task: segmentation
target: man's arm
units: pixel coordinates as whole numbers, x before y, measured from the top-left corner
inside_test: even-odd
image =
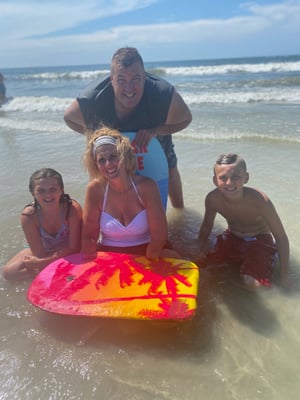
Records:
[[[77,100],[74,100],[69,107],[65,110],[64,117],[65,123],[73,130],[82,134],[84,134],[87,128],[86,127],[84,120],[79,104]]]
[[[161,135],[166,134],[172,134],[176,132],[180,131],[184,129],[191,123],[192,119],[192,115],[190,110],[179,93],[174,89],[170,105],[169,110],[165,124],[160,127],[162,129],[156,133]]]
[[[179,93],[174,89],[166,121],[165,123],[151,129],[142,129],[138,131],[136,138],[136,143],[141,147],[146,147],[153,136],[161,135],[168,135],[180,131],[184,129],[191,123],[192,119],[192,115],[190,110],[184,101]]]

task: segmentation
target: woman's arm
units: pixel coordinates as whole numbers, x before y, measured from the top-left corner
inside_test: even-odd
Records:
[[[66,254],[65,255],[79,252],[81,247],[81,240],[82,218],[82,209],[80,205],[80,204],[73,200],[72,199],[72,203],[68,220],[69,225],[70,229],[69,245],[68,246],[65,250]]]
[[[100,217],[101,213],[100,200],[102,197],[100,193],[99,182],[94,180],[88,184],[86,193],[85,202],[83,209],[82,227],[81,244],[81,253],[91,254],[97,252],[97,242],[99,237],[100,229]]]

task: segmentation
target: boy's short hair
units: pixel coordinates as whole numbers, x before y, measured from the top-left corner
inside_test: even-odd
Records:
[[[223,153],[225,154],[220,154],[216,161],[215,165],[228,165],[235,164],[241,168],[246,172],[247,170],[246,162],[245,161],[242,157],[237,154],[233,153]]]

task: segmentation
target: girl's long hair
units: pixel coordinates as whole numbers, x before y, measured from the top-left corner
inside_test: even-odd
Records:
[[[43,169],[36,170],[31,176],[29,180],[29,192],[33,195],[37,180],[42,179],[49,178],[53,178],[57,179],[58,184],[63,193],[61,195],[60,199],[60,203],[66,206],[66,213],[65,218],[67,221],[72,203],[72,200],[70,196],[64,192],[64,185],[62,177],[60,173],[55,170],[51,168],[41,168]],[[24,209],[31,205],[33,209],[32,215],[36,212],[39,207],[39,204],[35,198],[32,202],[26,205],[25,205]]]

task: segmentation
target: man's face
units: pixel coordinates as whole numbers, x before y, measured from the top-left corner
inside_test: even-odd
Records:
[[[132,112],[136,107],[140,101],[143,95],[144,89],[145,78],[145,74],[143,66],[138,62],[136,62],[130,66],[126,68],[118,64],[112,64],[111,80],[115,96],[115,101],[116,111],[122,114],[128,114]]]

